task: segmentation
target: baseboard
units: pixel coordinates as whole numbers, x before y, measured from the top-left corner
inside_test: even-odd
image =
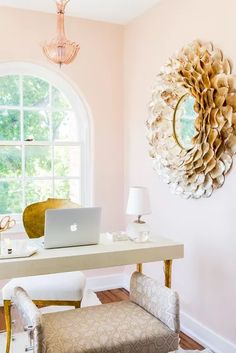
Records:
[[[123,273],[118,273],[116,274],[99,276],[95,277],[87,277],[87,281],[86,286],[87,289],[90,289],[96,292],[98,291],[102,291],[112,289],[120,288],[124,288],[124,277]]]
[[[236,353],[236,345],[235,345],[211,330],[187,314],[181,311],[181,330],[190,337],[192,338],[200,344],[216,353]]]
[[[130,279],[131,275],[123,274],[123,288],[125,288],[128,292],[130,289]]]

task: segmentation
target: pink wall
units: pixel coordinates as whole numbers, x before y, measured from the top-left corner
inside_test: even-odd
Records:
[[[94,128],[94,200],[96,204],[103,206],[103,228],[107,230],[120,228],[123,223],[123,188],[122,184],[123,176],[123,150],[122,146],[123,136],[123,99],[122,95],[123,73],[122,59],[123,55],[123,27],[118,25],[66,17],[66,26],[68,37],[80,43],[81,50],[75,62],[68,66],[63,66],[61,70],[79,89],[85,98],[92,112]],[[41,51],[41,44],[55,36],[56,20],[55,15],[47,14],[38,12],[19,10],[0,7],[0,27],[1,39],[0,62],[19,61],[32,62],[60,72],[54,64],[50,64]]]
[[[185,259],[174,262],[173,286],[179,291],[182,301],[182,309],[191,316],[224,337],[236,343],[235,332],[236,307],[235,303],[236,285],[235,277],[236,261],[235,253],[236,243],[234,220],[236,205],[234,194],[235,186],[235,167],[227,178],[224,186],[209,199],[196,201],[184,200],[170,194],[168,188],[153,171],[148,157],[144,126],[147,115],[146,107],[151,95],[151,86],[160,67],[173,52],[194,39],[211,40],[218,46],[236,63],[236,54],[235,16],[236,8],[235,0],[226,0],[219,7],[219,1],[207,0],[165,0],[153,9],[124,28],[120,26],[72,18],[67,18],[68,36],[81,43],[81,51],[75,63],[61,70],[80,88],[92,110],[95,134],[94,139],[94,201],[103,207],[103,230],[121,229],[123,225],[123,195],[126,202],[128,186],[136,184],[147,186],[150,190],[153,212],[149,220],[156,234],[173,238],[185,242]],[[55,16],[47,14],[9,9],[0,7],[0,28],[1,38],[0,61],[28,61],[55,69],[43,56],[39,45],[46,39],[53,37],[55,29]],[[145,265],[145,272],[157,277],[162,277],[161,265]],[[125,108],[125,130],[123,130],[123,108]],[[125,135],[125,155],[123,148],[123,139]],[[123,188],[125,168],[125,194]],[[123,95],[123,73],[125,78]],[[125,58],[123,68],[123,49]]]
[[[1,37],[0,62],[18,61],[35,63],[64,74],[81,91],[91,110],[92,114],[94,133],[94,176],[94,203],[103,207],[102,230],[111,231],[123,228],[123,148],[123,97],[122,93],[123,85],[123,34],[124,30],[122,26],[93,21],[79,19],[66,16],[66,26],[68,37],[80,43],[81,50],[75,62],[68,66],[63,66],[61,70],[54,65],[49,63],[42,53],[40,45],[55,36],[56,20],[55,15],[0,7],[0,29]],[[100,271],[94,273],[110,273],[110,270]],[[114,271],[119,272],[120,268]]]
[[[197,200],[185,200],[171,194],[167,186],[159,178],[153,170],[147,151],[148,147],[145,135],[145,121],[147,117],[147,105],[151,95],[151,87],[160,68],[171,55],[185,44],[195,39],[212,41],[222,49],[224,53],[236,64],[236,50],[235,19],[236,5],[235,0],[227,0],[223,2],[212,0],[181,0],[175,1],[165,0],[150,11],[128,25],[125,30],[125,90],[124,95],[125,101],[126,177],[126,192],[130,185],[143,185],[148,187],[151,195],[152,211],[150,222],[156,235],[169,237],[185,243],[185,259],[174,262],[173,285],[179,292],[183,311],[218,334],[232,342],[236,343],[236,306],[235,302],[236,290],[236,241],[235,214],[236,210],[235,187],[236,170],[235,166],[227,178],[224,186],[209,199]],[[147,265],[144,270],[153,276],[160,277],[161,273],[160,266]]]

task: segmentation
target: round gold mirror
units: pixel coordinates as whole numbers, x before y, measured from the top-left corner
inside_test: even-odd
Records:
[[[150,155],[153,160],[155,170],[170,187],[172,192],[185,198],[194,198],[209,197],[215,189],[220,188],[224,183],[225,177],[232,167],[233,161],[233,156],[236,152],[236,75],[232,74],[230,62],[223,54],[220,49],[214,47],[213,43],[203,43],[199,41],[194,41],[172,56],[162,68],[157,76],[156,83],[152,91],[152,97],[149,107],[149,118],[147,122],[147,135],[150,148]]]
[[[194,109],[195,100],[194,97],[189,94],[185,94],[185,95],[181,97],[176,107],[174,112],[173,127],[175,140],[182,149],[190,150],[194,147],[192,141],[193,138],[196,134],[195,124],[195,120],[197,116],[197,114]]]

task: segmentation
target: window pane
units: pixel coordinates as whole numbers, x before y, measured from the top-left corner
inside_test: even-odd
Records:
[[[66,98],[57,88],[53,87],[52,88],[52,107],[55,109],[68,109],[72,107]]]
[[[23,79],[23,105],[27,107],[36,107],[47,106],[49,103],[49,84],[45,81],[39,78],[30,76],[24,76]]]
[[[42,177],[50,176],[52,174],[51,161],[51,149],[50,147],[40,146],[26,146],[25,149],[26,167],[25,165],[26,173],[27,175],[37,177],[37,176]]]
[[[78,141],[78,127],[77,120],[75,116],[74,112],[53,112],[52,116],[53,134],[53,139],[56,141]]]
[[[0,214],[5,214],[18,213],[22,212],[22,191],[21,182],[19,181],[11,181],[9,182],[0,182]]]
[[[55,180],[54,185],[55,190],[54,193],[56,198],[66,198],[71,200],[72,201],[79,203],[81,202],[80,197],[80,180]]]
[[[23,199],[29,204],[47,199],[49,197],[69,198],[74,201],[80,203],[80,184],[81,150],[80,146],[72,146],[74,142],[78,142],[80,133],[78,121],[69,101],[65,95],[57,88],[50,85],[46,80],[30,75],[8,75],[0,77],[0,106],[4,106],[0,110],[0,141],[17,141],[17,144],[21,144],[21,140],[46,141],[53,141],[70,146],[43,146],[43,141],[38,147],[35,142],[26,146],[10,146],[10,143],[6,142],[4,146],[0,146],[0,178],[5,179],[0,182],[0,214],[21,213],[24,206]],[[24,156],[26,180],[22,180],[22,152]],[[21,126],[21,103],[23,103],[23,126]],[[24,198],[22,185],[26,185]],[[71,181],[68,177],[76,178]],[[55,180],[49,179],[55,176]],[[54,161],[51,160],[54,154]],[[22,93],[20,91],[22,85]]]
[[[21,175],[21,147],[15,146],[0,146],[0,176],[1,178],[8,177],[17,177]]]
[[[80,146],[55,146],[54,149],[54,175],[57,176],[80,176]]]
[[[24,111],[24,140],[28,139],[32,139],[36,141],[48,141],[49,139],[50,130],[49,115],[46,111],[41,111],[37,112],[31,111]]]
[[[50,197],[52,197],[52,181],[50,180],[33,180],[35,181],[30,181],[25,183],[26,201],[26,205],[41,201],[46,200]]]
[[[12,75],[9,75],[5,76],[1,76],[0,79],[0,105],[8,105],[6,106],[18,105],[20,104],[20,100],[19,81],[19,76]]]
[[[5,141],[20,140],[20,111],[16,110],[0,110],[0,139],[1,141]]]

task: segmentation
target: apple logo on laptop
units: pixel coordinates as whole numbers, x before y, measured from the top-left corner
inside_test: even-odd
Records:
[[[71,225],[70,228],[71,232],[76,232],[78,228],[77,224],[75,223]]]

